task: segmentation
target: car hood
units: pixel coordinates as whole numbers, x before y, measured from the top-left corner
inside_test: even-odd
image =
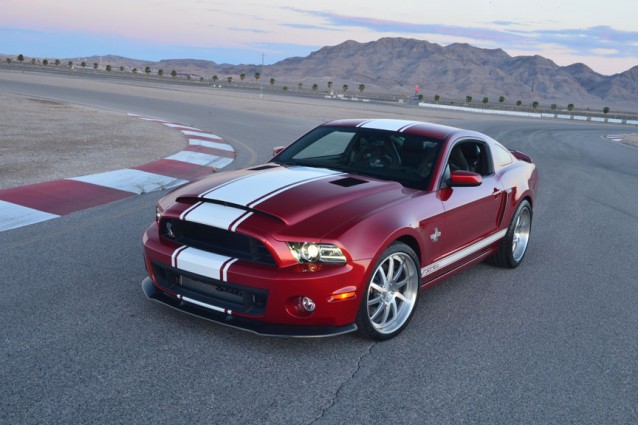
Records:
[[[172,193],[172,199],[189,198],[259,213],[281,223],[280,230],[286,233],[299,233],[323,235],[330,230],[353,220],[357,220],[407,196],[411,190],[394,181],[387,181],[325,169],[296,166],[283,166],[272,164],[232,172],[222,173],[187,186]]]

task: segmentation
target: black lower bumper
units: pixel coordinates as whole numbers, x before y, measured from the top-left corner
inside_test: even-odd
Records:
[[[339,327],[325,326],[304,326],[272,324],[236,316],[220,311],[213,306],[206,307],[192,302],[175,298],[165,294],[157,288],[148,276],[142,282],[142,288],[144,293],[148,298],[174,308],[180,311],[227,326],[247,331],[264,336],[295,337],[322,337],[339,335],[355,331],[358,327],[354,324]]]

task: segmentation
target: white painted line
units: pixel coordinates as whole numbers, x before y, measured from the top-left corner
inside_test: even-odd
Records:
[[[205,166],[221,158],[219,156],[189,151],[181,151],[164,159],[168,159],[185,162],[198,165]]]
[[[112,188],[138,194],[146,193],[164,189],[169,186],[187,183],[187,180],[180,180],[173,177],[166,176],[133,169],[124,169],[72,178],[69,179]]]
[[[231,163],[232,161],[233,163],[233,158],[228,158],[220,157],[220,158],[208,164],[209,167],[214,168],[217,170],[219,170],[225,167]]]
[[[176,123],[162,122],[163,124],[164,125],[171,128],[175,128],[187,130],[200,131],[200,129],[193,127],[180,124]]]
[[[220,142],[206,141],[198,139],[189,139],[189,145],[207,147],[222,150],[233,152],[234,150],[230,145],[221,141]]]
[[[220,137],[213,134],[200,131],[192,131],[186,130],[181,132],[187,136],[195,136],[204,137],[212,139],[222,140]]]
[[[15,204],[0,200],[0,231],[8,230],[60,217],[58,215],[52,214]]]

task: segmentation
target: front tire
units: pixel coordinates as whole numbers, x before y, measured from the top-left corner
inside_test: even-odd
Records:
[[[529,201],[523,200],[518,206],[505,236],[501,242],[499,247],[495,254],[490,257],[490,262],[498,266],[506,268],[515,268],[522,262],[528,246],[531,232],[532,214],[532,210]]]
[[[399,334],[408,324],[414,312],[419,293],[420,278],[418,257],[409,246],[401,242],[393,242],[382,254],[379,258],[361,301],[356,320],[359,332],[363,335],[378,340],[384,340],[392,338]]]

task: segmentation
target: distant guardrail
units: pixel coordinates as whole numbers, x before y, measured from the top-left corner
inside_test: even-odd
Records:
[[[638,125],[638,120],[623,119],[606,117],[593,117],[581,115],[577,115],[562,113],[542,113],[515,111],[477,108],[429,103],[420,102],[418,105],[422,107],[437,109],[451,110],[485,114],[511,116],[533,118],[545,118],[560,119],[582,121],[603,122],[617,124]]]

